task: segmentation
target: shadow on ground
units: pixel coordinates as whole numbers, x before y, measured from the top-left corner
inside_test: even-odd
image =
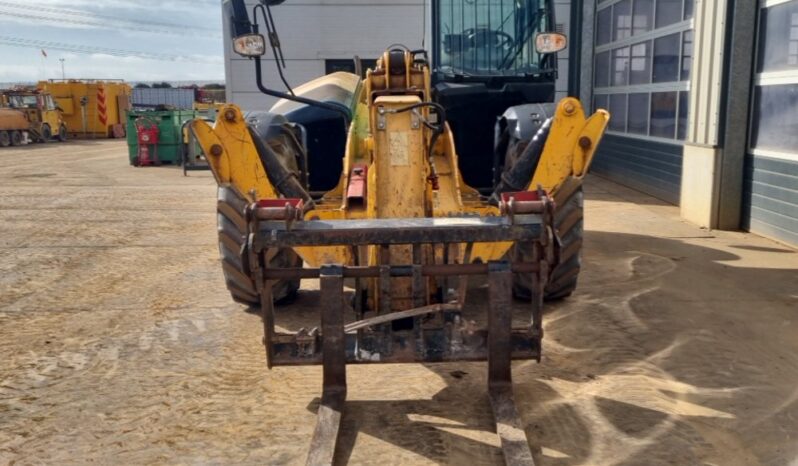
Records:
[[[586,234],[586,256],[580,286],[574,296],[548,307],[543,363],[517,362],[514,366],[516,400],[538,463],[553,465],[600,464],[695,464],[709,460],[727,464],[783,464],[798,455],[798,447],[788,434],[798,428],[798,341],[790,314],[796,303],[797,270],[747,267],[741,255],[675,240],[645,236],[591,231]],[[486,390],[485,365],[474,363],[426,364],[447,386],[430,399],[347,401],[336,459],[339,465],[365,457],[353,454],[358,435],[367,435],[408,450],[436,462],[459,464],[465,462],[502,464],[502,454],[495,437]],[[315,292],[303,291],[298,299],[303,314],[311,315]],[[780,331],[755,333],[766,319],[783,323]],[[478,301],[484,285],[471,294]],[[317,399],[307,408],[316,411]],[[759,252],[792,252],[773,249]],[[521,311],[524,303],[514,303]]]

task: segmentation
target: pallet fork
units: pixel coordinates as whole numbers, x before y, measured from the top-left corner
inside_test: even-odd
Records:
[[[472,361],[487,360],[489,397],[505,460],[508,465],[531,465],[533,460],[524,429],[514,402],[511,373],[511,359],[541,359],[543,293],[551,270],[557,264],[559,249],[552,221],[554,205],[542,192],[505,193],[500,204],[501,216],[310,221],[302,220],[302,202],[297,199],[260,200],[247,207],[249,237],[246,252],[260,295],[268,366],[319,364],[323,365],[323,390],[316,424],[307,460],[308,465],[332,465],[347,392],[346,363],[370,363]],[[294,334],[276,332],[271,283],[277,279],[319,278],[321,293],[321,331],[301,329]],[[375,248],[379,265],[323,265],[317,268],[268,268],[270,250],[289,247],[344,245],[353,248]],[[484,264],[452,260],[444,253],[442,263],[423,263],[424,249],[440,247],[447,252],[450,245],[466,245],[466,260],[473,243],[508,242],[530,249],[529,262],[494,261]],[[479,328],[462,318],[466,278],[471,275],[487,275],[489,290],[486,328]],[[530,320],[521,328],[512,327],[512,278],[515,273],[531,275],[534,291],[530,306]],[[458,297],[450,301],[428,304],[424,282],[431,276],[446,284],[451,277],[460,277]],[[401,277],[411,279],[414,308],[391,312],[391,280]],[[365,312],[361,292],[367,279],[377,281],[377,310]],[[390,264],[390,247],[411,246],[412,264]],[[355,279],[355,297],[352,309],[344,302],[344,282],[346,278]],[[347,324],[343,316],[353,309],[358,320]],[[412,320],[412,327],[395,329],[392,323]]]

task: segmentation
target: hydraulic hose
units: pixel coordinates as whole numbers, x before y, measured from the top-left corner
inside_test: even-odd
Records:
[[[432,124],[425,119],[422,115],[418,115],[425,127],[429,128],[432,132],[429,143],[427,158],[431,173],[428,178],[434,191],[439,189],[438,176],[434,161],[433,155],[434,147],[440,135],[444,133],[446,120],[446,112],[443,106],[434,102],[420,102],[397,109],[392,110],[391,113],[401,113],[407,111],[414,111],[419,108],[426,107],[432,108],[438,115],[438,120],[437,124]]]
[[[501,175],[500,181],[496,187],[490,199],[490,203],[494,205],[498,205],[502,193],[509,192],[517,192],[527,190],[536,170],[551,127],[552,118],[548,118],[541,126],[525,148],[516,162],[513,166],[505,170]]]
[[[260,158],[270,182],[278,193],[287,198],[302,198],[306,210],[313,207],[314,203],[309,193],[305,190],[295,174],[281,163],[276,153],[263,140],[252,127],[249,127],[250,134],[256,147]]]

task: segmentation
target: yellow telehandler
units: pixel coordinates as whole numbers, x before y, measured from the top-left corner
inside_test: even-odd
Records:
[[[532,455],[512,398],[511,359],[541,359],[543,300],[566,297],[574,290],[579,270],[582,232],[582,182],[610,117],[603,109],[587,117],[578,99],[566,98],[554,104],[555,53],[565,47],[566,37],[553,32],[553,12],[548,0],[433,1],[431,10],[434,35],[432,58],[426,51],[391,45],[365,75],[337,72],[283,92],[263,85],[261,59],[270,44],[277,64],[283,60],[271,7],[282,1],[260,1],[253,6],[251,16],[244,0],[226,0],[223,5],[236,53],[253,60],[257,85],[263,93],[280,98],[270,111],[245,114],[234,104],[223,107],[213,125],[199,119],[190,124],[218,183],[218,233],[224,276],[234,300],[261,308],[268,366],[323,364],[323,392],[307,464],[331,464],[346,394],[345,364],[487,360],[490,401],[507,464],[532,464]],[[304,278],[320,279],[320,324],[286,333],[276,322],[275,301],[289,299]],[[488,304],[477,320],[463,314],[469,276],[487,276]],[[513,327],[512,294],[531,303],[525,324]],[[345,281],[355,292],[344,292]]]

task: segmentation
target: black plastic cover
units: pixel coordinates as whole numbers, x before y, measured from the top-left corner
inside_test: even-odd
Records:
[[[247,34],[253,33],[253,28],[248,16],[247,8],[244,0],[223,0],[223,17],[229,21],[231,38],[235,39],[237,37]]]

